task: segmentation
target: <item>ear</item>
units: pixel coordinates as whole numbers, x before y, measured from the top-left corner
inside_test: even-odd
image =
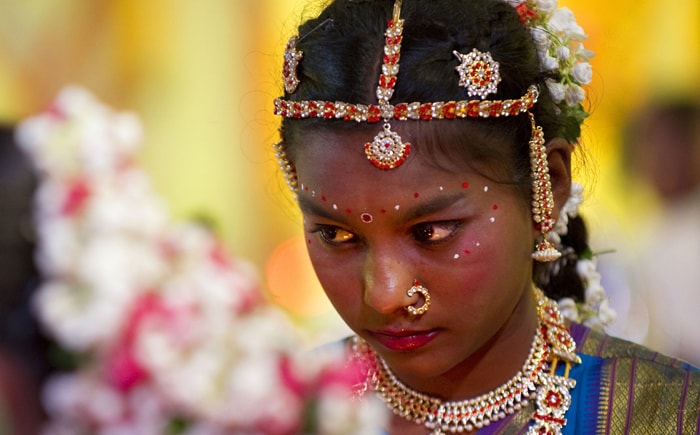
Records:
[[[560,138],[555,138],[546,143],[548,165],[554,200],[554,208],[552,212],[552,216],[555,220],[558,219],[561,209],[569,197],[572,179],[571,174],[571,157],[573,146],[564,139]]]

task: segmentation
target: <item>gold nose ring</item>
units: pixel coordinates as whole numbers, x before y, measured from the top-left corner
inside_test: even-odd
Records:
[[[424,303],[419,307],[417,307],[413,304],[406,306],[405,309],[411,314],[415,316],[420,316],[427,312],[430,306],[431,302],[431,298],[428,289],[419,284],[418,280],[414,280],[413,285],[407,292],[408,297],[413,297],[416,293],[420,293],[424,299]]]

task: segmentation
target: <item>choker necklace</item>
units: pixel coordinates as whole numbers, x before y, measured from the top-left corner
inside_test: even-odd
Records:
[[[360,394],[372,388],[395,414],[426,427],[432,435],[469,432],[489,425],[521,410],[533,399],[536,404],[536,410],[532,418],[533,424],[529,427],[528,434],[559,434],[566,423],[565,414],[571,403],[570,389],[575,387],[576,381],[567,377],[572,364],[582,362],[575,352],[575,344],[554,301],[545,297],[541,290],[535,288],[533,292],[536,299],[539,322],[528,356],[520,371],[504,384],[489,392],[474,398],[458,401],[447,401],[413,390],[396,378],[384,360],[375,353],[364,340],[355,336],[353,344],[354,356],[367,367],[366,381],[356,390]],[[554,375],[559,361],[565,362],[565,372],[563,376]]]

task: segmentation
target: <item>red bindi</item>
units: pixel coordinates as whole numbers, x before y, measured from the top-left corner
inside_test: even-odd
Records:
[[[466,188],[465,189],[469,187],[469,183],[465,181],[465,182],[462,183],[462,188]]]

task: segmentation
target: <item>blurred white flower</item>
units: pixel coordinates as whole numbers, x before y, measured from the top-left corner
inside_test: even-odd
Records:
[[[598,314],[602,324],[605,325],[609,325],[613,323],[617,317],[616,311],[610,306],[608,298],[604,298],[601,302],[599,308]]]
[[[568,225],[569,219],[578,215],[579,208],[583,200],[583,188],[579,183],[573,182],[571,184],[569,197],[567,199],[561,210],[558,218],[552,231],[559,236],[565,236],[568,232]],[[556,243],[560,243],[560,238],[557,238]]]
[[[587,280],[595,279],[599,279],[600,276],[597,270],[595,261],[590,259],[580,259],[577,264],[577,271],[579,275],[583,278]]]
[[[567,297],[559,300],[558,305],[560,311],[563,316],[568,319],[573,321],[580,322],[580,317],[576,302],[571,298]]]
[[[583,63],[578,63],[571,68],[571,73],[574,79],[578,84],[585,85],[590,83],[592,79],[592,68],[589,63],[581,62]]]
[[[605,291],[601,283],[599,278],[588,279],[586,288],[585,293],[586,302],[590,304],[598,304],[602,302],[605,297]]]
[[[560,64],[558,59],[550,55],[549,52],[542,52],[540,60],[541,62],[541,66],[543,71],[551,71],[559,69]]]
[[[558,60],[564,62],[568,61],[568,60],[571,55],[571,51],[569,47],[563,45],[556,48],[556,56]]]
[[[545,79],[545,82],[550,93],[555,103],[558,103],[564,100],[566,91],[566,87],[562,83],[555,81],[551,79]]]
[[[531,34],[537,48],[540,53],[540,57],[542,52],[548,50],[551,44],[551,41],[547,30],[542,27],[538,26],[531,29]]]
[[[536,0],[536,7],[538,11],[545,14],[549,14],[553,12],[557,9],[558,5],[557,0]]]
[[[565,98],[564,98],[568,105],[574,106],[582,102],[585,98],[585,91],[579,86],[575,84],[569,84],[566,88]]]
[[[573,12],[565,7],[555,10],[550,18],[548,23],[551,30],[564,36],[568,39],[575,41],[581,41],[587,38],[581,26],[577,24]]]

